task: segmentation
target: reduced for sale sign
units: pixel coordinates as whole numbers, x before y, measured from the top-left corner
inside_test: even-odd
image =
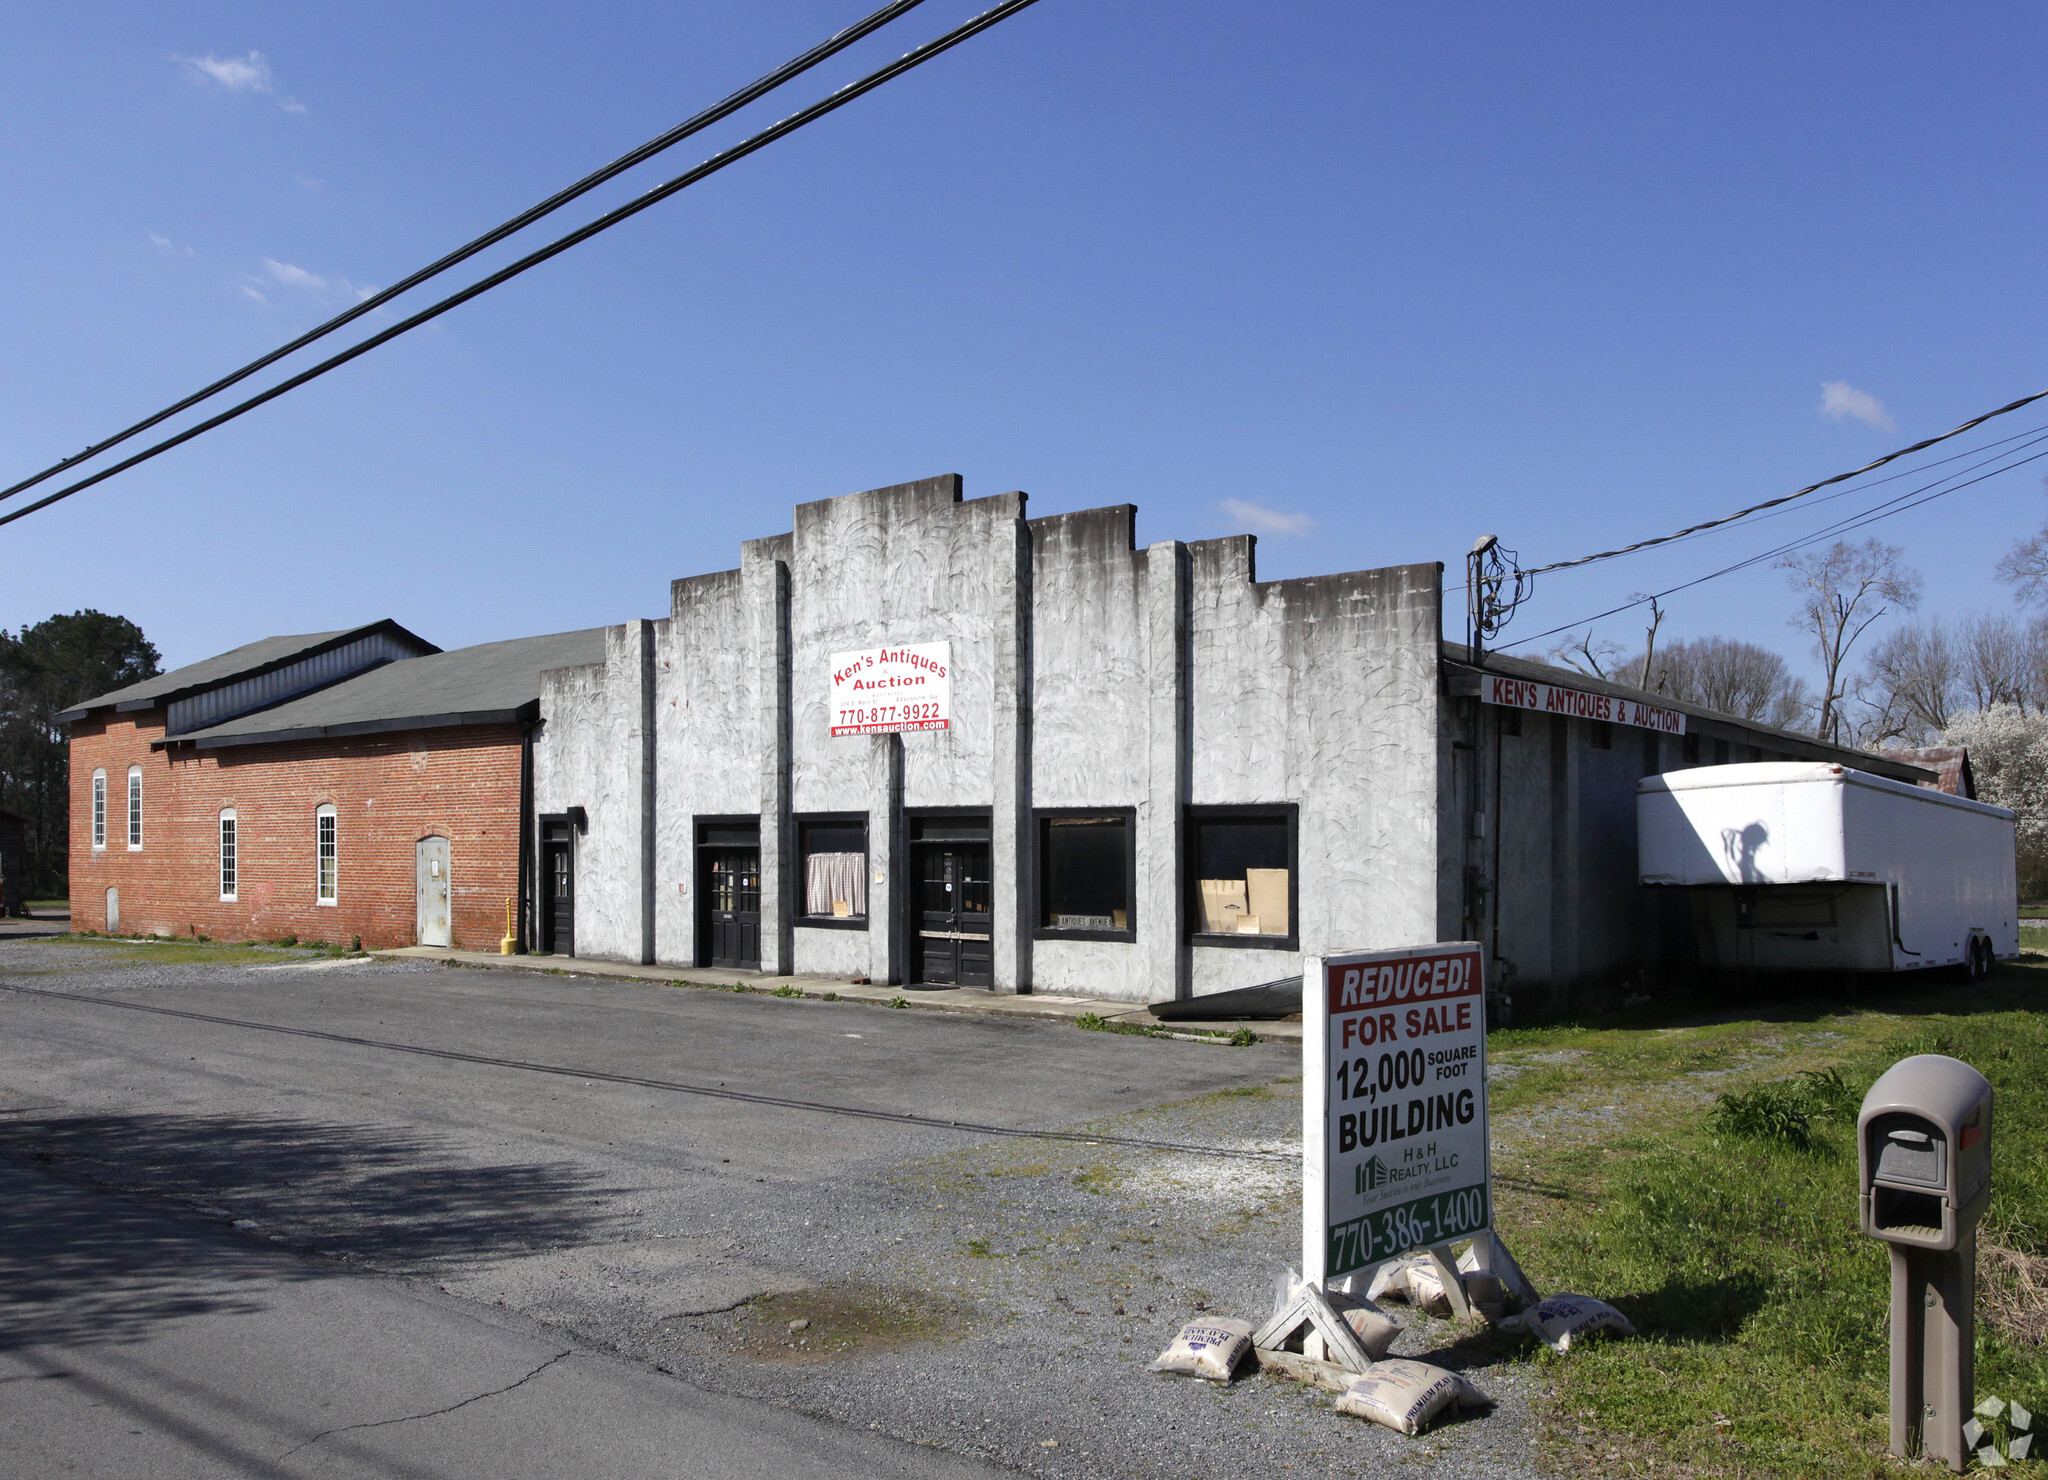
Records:
[[[1448,944],[1307,958],[1304,1001],[1305,1047],[1304,1144],[1305,1159],[1304,1259],[1330,1280],[1409,1251],[1473,1234],[1491,1227],[1482,953],[1475,943]]]

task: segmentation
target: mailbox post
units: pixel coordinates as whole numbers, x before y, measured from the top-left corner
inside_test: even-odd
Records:
[[[1960,1473],[1970,1457],[1962,1433],[1973,1403],[1975,1229],[1990,1196],[1992,1086],[1966,1063],[1940,1055],[1919,1055],[1900,1061],[1879,1078],[1864,1099],[1858,1122],[1861,1232],[1891,1245],[1890,1452],[1906,1459],[1918,1451]]]

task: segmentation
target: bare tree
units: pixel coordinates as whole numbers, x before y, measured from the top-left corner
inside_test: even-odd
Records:
[[[1549,650],[1548,657],[1588,676],[1611,680],[1622,665],[1623,649],[1617,644],[1605,639],[1596,639],[1590,628],[1585,634],[1570,638]]]
[[[2048,525],[2042,530],[2017,544],[1998,564],[1996,572],[1999,579],[2015,587],[2015,599],[2023,604],[2038,603],[2048,598]],[[2044,479],[2044,487],[2048,487],[2048,479]]]
[[[2037,681],[2033,643],[2040,630],[2038,623],[2030,631],[2006,615],[1979,615],[1963,619],[1959,625],[1958,644],[1964,657],[1963,681],[1970,708],[1984,710],[1999,705],[2012,705],[2023,714],[2036,707]]]
[[[1863,701],[1881,716],[1874,728],[1882,733],[1871,734],[1872,722],[1868,718],[1859,726],[1866,740],[1878,743],[1902,739],[1920,743],[1945,731],[1958,710],[1957,694],[1961,684],[1961,664],[1955,640],[1946,625],[1937,620],[1905,625],[1883,637],[1871,650],[1865,667]]]
[[[1838,710],[1846,694],[1846,666],[1852,650],[1871,625],[1895,610],[1911,610],[1919,604],[1920,578],[1902,563],[1903,551],[1873,538],[1857,546],[1838,540],[1824,552],[1788,556],[1778,562],[1803,600],[1790,624],[1810,634],[1822,672],[1824,686],[1816,710],[1815,733],[1824,740],[1839,741],[1841,726]]]
[[[1759,646],[1727,638],[1703,637],[1669,643],[1642,662],[1629,660],[1650,676],[1643,687],[1681,701],[1700,704],[1748,720],[1784,728],[1795,726],[1809,707],[1803,681],[1793,677],[1784,658]]]

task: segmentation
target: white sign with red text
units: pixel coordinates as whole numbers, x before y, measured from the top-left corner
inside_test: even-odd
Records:
[[[1491,674],[1481,675],[1480,699],[1485,703],[1627,725],[1678,735],[1686,734],[1686,717],[1684,713],[1609,695],[1596,694]]]
[[[831,654],[830,734],[837,736],[948,729],[950,725],[950,643],[940,642],[885,647]]]
[[[1414,948],[1349,953],[1305,960],[1304,1261],[1324,1279],[1334,1279],[1409,1251],[1443,1243],[1491,1228],[1482,955],[1477,943],[1444,943]]]

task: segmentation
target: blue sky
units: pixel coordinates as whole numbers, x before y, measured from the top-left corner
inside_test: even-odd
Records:
[[[257,637],[392,616],[445,646],[663,613],[669,578],[736,565],[738,540],[785,530],[791,503],[951,471],[976,495],[1025,488],[1034,514],[1134,501],[1143,541],[1257,531],[1267,578],[1435,559],[1451,562],[1487,531],[1540,565],[1769,498],[2044,385],[2043,12],[2036,7],[1887,5],[1498,7],[1047,0],[960,50],[501,290],[238,423],[0,533],[0,623],[92,606],[136,619],[175,665]],[[656,5],[16,4],[0,76],[1,482],[12,481],[240,363],[615,156],[865,12],[866,0],[684,0]],[[2006,606],[1991,567],[2047,515],[2039,463],[1875,527],[1924,573],[1929,613]],[[1823,523],[1823,510],[1546,580],[1509,635],[1565,623]],[[931,0],[896,27],[628,179],[648,185],[970,14],[975,5]],[[1763,568],[1673,598],[1665,634],[1742,636],[1801,658],[1782,575]],[[569,209],[564,225],[625,197],[622,183]],[[1996,436],[2048,423],[2019,412]]]

